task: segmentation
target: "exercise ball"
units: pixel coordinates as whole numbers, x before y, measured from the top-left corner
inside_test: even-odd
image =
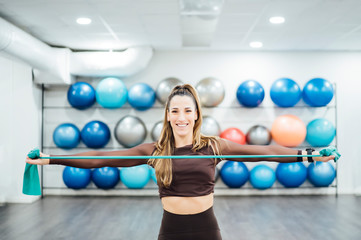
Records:
[[[309,181],[315,186],[318,187],[326,187],[330,185],[333,181],[336,176],[336,172],[333,166],[328,162],[315,162],[315,164],[311,164],[309,165],[307,170],[308,176]]]
[[[102,107],[107,108],[113,109],[114,108],[119,108],[123,106],[126,102],[127,100],[127,89],[124,83],[120,79],[116,78],[109,77],[104,79],[100,81],[96,88],[96,99],[97,101]]]
[[[286,115],[282,115],[276,118],[272,125],[271,132],[272,137],[275,142],[280,145],[288,147],[295,147],[302,143],[305,139],[306,135],[306,127],[302,121],[299,117],[292,115],[288,114]]]
[[[249,129],[246,135],[246,142],[251,145],[266,145],[270,144],[271,140],[272,140],[271,133],[267,128],[261,125],[255,125]]]
[[[295,162],[291,163],[279,163],[276,169],[276,177],[279,182],[285,187],[290,188],[294,188],[298,187],[304,183],[307,177],[307,169],[305,166],[302,162]]]
[[[66,166],[63,171],[63,176],[62,174],[64,184],[69,188],[75,189],[79,189],[86,188],[89,183],[90,183],[91,179],[91,170],[89,169],[85,169],[73,167]]]
[[[219,171],[218,167],[215,167],[215,183],[219,178],[219,174],[220,176],[219,172],[220,170]]]
[[[145,140],[147,132],[146,126],[145,125],[141,119],[135,116],[131,116],[129,115],[124,117],[118,121],[115,127],[114,132],[115,137],[119,144],[123,145],[124,147],[129,148],[136,146],[140,144]]]
[[[109,142],[111,134],[109,129],[107,125],[104,123],[100,121],[91,121],[86,124],[81,131],[81,138],[85,145],[90,148],[101,148],[103,147]]]
[[[111,189],[115,187],[118,183],[120,179],[119,173],[119,169],[115,167],[104,167],[100,168],[97,168],[93,170],[91,175],[91,179],[98,188],[105,189]]]
[[[250,175],[249,177],[251,185],[255,188],[260,189],[264,189],[271,188],[274,183],[276,179],[276,177],[275,173],[273,169],[265,165],[257,165],[250,171]]]
[[[80,141],[80,130],[73,124],[69,123],[65,123],[58,126],[57,126],[53,133],[53,140],[57,147],[67,149],[75,148],[79,143]]]
[[[157,141],[159,138],[161,134],[161,132],[163,128],[163,121],[158,121],[153,127],[151,131],[151,137],[153,141]]]
[[[240,129],[236,128],[229,128],[225,130],[220,134],[220,137],[237,143],[242,145],[246,143],[246,137],[245,135]]]
[[[238,87],[236,95],[238,100],[240,104],[246,107],[255,107],[259,106],[262,102],[264,98],[264,90],[261,84],[254,80],[249,80],[240,84],[240,86]]]
[[[202,106],[209,107],[214,107],[218,105],[223,101],[225,94],[224,86],[223,85],[221,81],[215,78],[210,77],[202,80],[196,85],[196,89],[198,93],[200,100]]]
[[[151,172],[150,174],[149,166],[145,164],[141,165],[132,167],[125,167],[121,168],[120,172],[120,176],[121,180],[125,186],[131,189],[140,189],[144,187],[149,181],[151,177]]]
[[[148,84],[144,83],[137,83],[130,88],[128,94],[128,101],[131,106],[136,109],[140,111],[144,111],[152,107],[155,102],[156,98],[156,94],[155,92]]]
[[[292,107],[298,103],[301,98],[302,94],[299,85],[294,81],[288,78],[280,78],[273,83],[271,87],[270,94],[271,98],[274,103],[280,107]]]
[[[306,140],[310,145],[315,147],[328,146],[333,140],[335,136],[336,132],[336,130],[333,124],[328,120],[323,118],[318,118],[320,119],[315,119],[308,124],[307,127],[307,131]]]
[[[67,94],[67,98],[70,105],[75,108],[82,110],[91,107],[94,103],[96,99],[95,94],[95,89],[89,84],[85,82],[78,82],[76,83],[71,85],[68,90]]]
[[[230,161],[226,161],[223,165],[220,171],[220,175],[222,180],[228,187],[233,188],[239,188],[244,185],[247,181],[249,177],[249,172],[245,164],[242,162]]]
[[[320,78],[314,78],[307,82],[304,87],[302,93],[303,100],[309,105],[313,107],[318,107],[325,106],[331,101],[333,97],[334,91],[332,84],[328,81],[324,79]]]
[[[150,167],[150,172],[152,180],[156,183],[157,183],[156,174],[155,169],[152,167]]]
[[[156,89],[156,97],[158,100],[158,101],[164,105],[165,105],[166,102],[173,88],[178,85],[182,85],[183,83],[182,81],[176,78],[170,77],[172,78],[167,78],[161,81],[158,85]]]
[[[207,136],[219,136],[221,132],[221,130],[220,126],[216,120],[212,117],[208,116],[204,116],[201,128],[201,133]]]

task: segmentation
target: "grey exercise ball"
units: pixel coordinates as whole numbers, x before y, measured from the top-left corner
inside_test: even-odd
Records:
[[[157,141],[159,139],[163,126],[163,121],[160,121],[156,123],[153,127],[151,132],[151,136],[153,141]]]
[[[128,115],[119,120],[115,127],[114,134],[116,139],[119,143],[125,147],[130,148],[140,144],[145,140],[147,132],[146,126],[145,125],[141,119],[137,117]]]
[[[269,145],[272,139],[270,131],[265,127],[260,125],[256,125],[251,128],[248,131],[246,135],[246,140],[248,144],[255,145]]]
[[[159,83],[156,89],[156,96],[160,103],[165,104],[171,91],[174,87],[178,85],[182,85],[183,83],[182,81],[176,78],[166,78]]]
[[[216,120],[212,117],[208,116],[204,116],[201,128],[201,133],[208,136],[219,136],[221,132],[221,130],[220,126]]]
[[[218,179],[219,177],[219,170],[216,165],[215,170],[215,183]]]
[[[225,94],[225,90],[223,85],[221,81],[215,78],[206,78],[202,80],[196,85],[196,89],[199,95],[199,96],[202,106],[209,107],[214,107],[218,105],[223,101]]]

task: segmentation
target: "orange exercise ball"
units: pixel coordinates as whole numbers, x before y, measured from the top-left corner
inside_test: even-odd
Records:
[[[245,135],[240,129],[236,128],[229,128],[225,130],[220,134],[220,137],[237,143],[242,144],[242,145],[246,143],[246,137]]]
[[[288,147],[295,147],[302,143],[305,139],[307,131],[305,125],[301,119],[296,116],[288,114],[289,115],[283,115],[276,118],[272,126],[271,130],[271,134],[274,141],[280,145]]]

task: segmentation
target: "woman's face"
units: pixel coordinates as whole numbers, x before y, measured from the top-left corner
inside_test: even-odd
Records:
[[[174,135],[180,137],[192,136],[193,132],[194,124],[198,117],[195,104],[193,99],[189,96],[182,96],[176,95],[171,99],[167,113],[167,120],[170,122]]]

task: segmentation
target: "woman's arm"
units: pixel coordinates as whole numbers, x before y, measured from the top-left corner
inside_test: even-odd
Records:
[[[230,141],[225,139],[220,139],[221,154],[224,155],[298,155],[298,150],[277,145],[268,145],[264,146],[260,145],[241,145]],[[250,162],[262,161],[283,162],[297,162],[297,157],[279,157],[281,158],[274,157],[276,158],[250,158],[230,159],[235,161]],[[333,159],[336,157],[331,155],[331,156],[316,157],[312,158],[316,161],[321,161],[325,162]],[[315,151],[311,154],[315,155],[319,155],[319,151]],[[302,151],[302,155],[307,155],[307,151]],[[307,157],[303,157],[302,161],[307,161]]]
[[[69,155],[50,155],[52,156],[69,156],[69,159],[33,159],[27,158],[26,162],[30,164],[44,165],[51,164],[55,164],[75,167],[84,168],[89,168],[112,167],[129,167],[143,164],[147,164],[147,159],[91,159],[72,159],[71,156],[127,156],[151,156],[154,149],[154,143],[145,143],[129,149],[116,151],[91,151],[75,154]],[[42,157],[48,157],[51,156],[42,153],[39,155]]]

